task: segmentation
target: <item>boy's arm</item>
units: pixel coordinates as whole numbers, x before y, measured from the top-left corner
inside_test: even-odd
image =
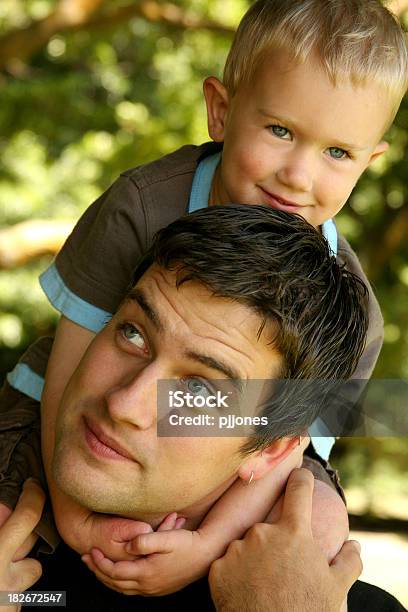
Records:
[[[0,504],[10,509],[14,508],[21,491],[22,484],[28,477],[35,477],[42,483],[43,489],[48,490],[42,463],[40,436],[40,403],[14,388],[6,382],[0,393]],[[44,396],[45,400],[42,408],[43,430],[43,445],[49,464],[53,451],[55,421],[60,399],[67,383],[86,349],[94,334],[63,317],[58,326],[48,366]],[[38,534],[42,536],[50,548],[54,548],[58,541],[51,515],[51,511],[47,503],[45,514],[37,529]],[[24,365],[34,363],[41,353],[47,354],[50,345],[45,340],[30,348],[23,360]],[[38,371],[44,366],[38,363]]]
[[[205,518],[197,530],[202,537],[213,543],[214,558],[221,556],[230,542],[235,539],[241,538],[250,527],[256,523],[264,521],[270,510],[277,502],[285,487],[288,478],[293,469],[301,467],[303,460],[303,453],[309,442],[309,437],[304,437],[300,445],[295,447],[289,455],[272,470],[262,478],[249,484],[237,479],[227,492],[218,501]]]
[[[91,341],[95,337],[94,333],[62,316],[58,324],[47,368],[43,393],[41,401],[41,429],[42,451],[45,470],[47,475],[47,479],[51,478],[50,466],[55,442],[55,425],[59,404],[66,386]]]
[[[313,459],[305,455],[302,467],[313,473],[314,479],[313,502],[311,522],[313,536],[330,563],[338,553],[349,534],[348,515],[344,500],[344,494],[339,484],[337,474],[329,465],[325,468],[320,461]],[[264,521],[272,525],[280,520],[284,496],[282,495]]]

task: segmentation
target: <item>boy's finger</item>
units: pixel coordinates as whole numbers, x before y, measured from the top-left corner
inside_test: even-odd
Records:
[[[90,550],[90,555],[93,562],[98,569],[108,576],[112,577],[112,571],[114,566],[114,562],[105,556],[100,550],[94,548]]]
[[[314,479],[313,474],[307,469],[302,468],[293,470],[289,477],[286,487],[283,502],[283,506],[281,520],[297,528],[301,526],[308,526],[308,530],[311,531],[312,501],[313,497]]]
[[[162,531],[160,532],[155,532],[151,534],[145,534],[138,536],[126,545],[126,552],[136,555],[147,555],[155,553],[171,553],[176,547],[180,531]]]
[[[87,554],[83,555],[82,559],[89,569],[96,575],[98,579],[116,590],[124,591],[134,589],[138,589],[138,582],[139,574],[135,576],[136,572],[135,565],[139,565],[139,560],[134,562],[124,561],[114,563],[115,569],[111,568],[109,574],[100,569],[100,565],[94,561],[91,555]],[[145,559],[140,559],[141,564],[144,560]]]
[[[343,547],[333,560],[330,567],[336,577],[336,581],[344,586],[348,591],[351,587],[361,574],[363,569],[363,566],[360,554],[361,548],[360,544],[352,539],[343,544]]]
[[[45,494],[37,483],[30,479],[24,485],[23,490],[18,501],[15,509],[0,530],[0,548],[3,558],[11,561],[18,550],[24,543],[39,522],[45,501]]]
[[[107,517],[103,515],[99,515],[94,521],[92,537],[93,541],[102,547],[106,541],[112,541],[118,543],[123,543],[133,539],[139,534],[153,532],[152,527],[148,524],[141,521],[137,521],[129,519],[125,519],[120,517]]]
[[[84,554],[81,558],[90,571],[94,573],[97,578],[104,584],[112,588],[113,582],[111,578],[99,570],[97,566],[94,562],[90,554]]]
[[[134,561],[120,561],[115,563],[115,567],[111,579],[123,582],[127,582],[127,588],[141,588],[139,580],[140,581],[146,578],[146,573],[148,560],[145,558],[141,558]]]
[[[166,531],[173,530],[175,527],[177,520],[177,514],[178,513],[174,512],[165,517],[165,518],[162,522],[157,529],[157,532],[162,531]]]
[[[179,517],[176,522],[174,529],[178,530],[179,529],[180,529],[184,526],[186,522],[186,518],[182,517]]]

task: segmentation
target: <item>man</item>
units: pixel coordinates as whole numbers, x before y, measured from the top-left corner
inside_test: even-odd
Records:
[[[181,386],[198,381],[206,388],[217,380],[242,381],[281,378],[299,379],[346,378],[352,374],[364,345],[366,327],[365,290],[361,282],[334,262],[324,239],[299,217],[261,207],[232,206],[205,210],[177,221],[161,231],[135,274],[135,286],[107,326],[95,338],[66,388],[58,415],[55,449],[51,465],[45,465],[58,529],[65,541],[74,549],[81,549],[76,521],[82,512],[117,514],[158,526],[168,512],[175,510],[186,519],[186,529],[195,529],[204,515],[238,477],[262,479],[293,447],[293,440],[315,420],[320,405],[294,396],[283,408],[272,403],[266,409],[268,424],[250,438],[226,437],[157,437],[157,381],[176,380]],[[63,545],[49,562],[44,562],[44,574],[37,589],[66,588],[78,609],[78,599],[87,589],[86,609],[92,603],[100,609],[122,609],[137,604],[147,609],[166,609],[197,600],[212,609],[206,581],[199,581],[177,593],[157,599],[130,599],[105,590],[101,593],[69,547]]]

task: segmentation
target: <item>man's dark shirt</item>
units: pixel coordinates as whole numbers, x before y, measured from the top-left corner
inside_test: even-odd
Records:
[[[75,612],[119,612],[123,611],[142,612],[182,612],[183,610],[195,612],[214,612],[215,608],[210,595],[207,579],[203,578],[175,593],[160,597],[152,597],[130,596],[123,595],[104,586],[85,565],[81,560],[79,555],[71,550],[66,544],[61,543],[53,555],[41,554],[39,558],[43,566],[43,574],[32,590],[39,591],[63,590],[67,591],[67,605],[65,610]],[[384,591],[372,585],[357,581],[350,591],[348,599],[348,612],[407,612],[396,599]],[[280,612],[282,611],[266,610],[264,612]],[[32,608],[24,606],[24,610]],[[238,610],[235,612],[251,612]]]

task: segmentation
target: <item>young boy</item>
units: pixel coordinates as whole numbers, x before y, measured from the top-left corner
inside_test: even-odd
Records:
[[[226,63],[223,82],[213,77],[206,80],[204,86],[210,136],[216,142],[198,147],[188,146],[155,162],[126,172],[85,213],[53,264],[42,276],[41,283],[51,302],[62,314],[50,356],[42,401],[43,457],[47,471],[53,451],[53,436],[56,411],[66,384],[92,339],[121,301],[132,277],[132,272],[155,232],[186,212],[211,205],[232,203],[260,204],[299,214],[323,232],[337,258],[368,283],[356,257],[331,220],[345,203],[362,172],[388,148],[382,137],[393,120],[407,87],[408,71],[407,51],[403,32],[394,17],[376,0],[260,0],[253,5],[241,22]],[[37,400],[41,398],[47,351],[37,345],[7,378],[12,387]],[[370,290],[368,344],[353,377],[364,380],[371,375],[382,344],[382,317],[374,295]],[[312,429],[313,443],[323,457],[327,459],[333,440],[323,423],[317,422]],[[94,555],[92,569],[113,575],[107,560]],[[8,479],[12,494],[0,498],[11,506],[16,502],[20,483]],[[6,465],[11,467],[19,453],[8,448]],[[171,527],[181,526],[174,517],[169,519]],[[225,528],[215,520],[213,530]],[[241,490],[228,495],[245,495]],[[17,391],[5,391],[17,398]],[[321,506],[322,522],[327,519]]]

